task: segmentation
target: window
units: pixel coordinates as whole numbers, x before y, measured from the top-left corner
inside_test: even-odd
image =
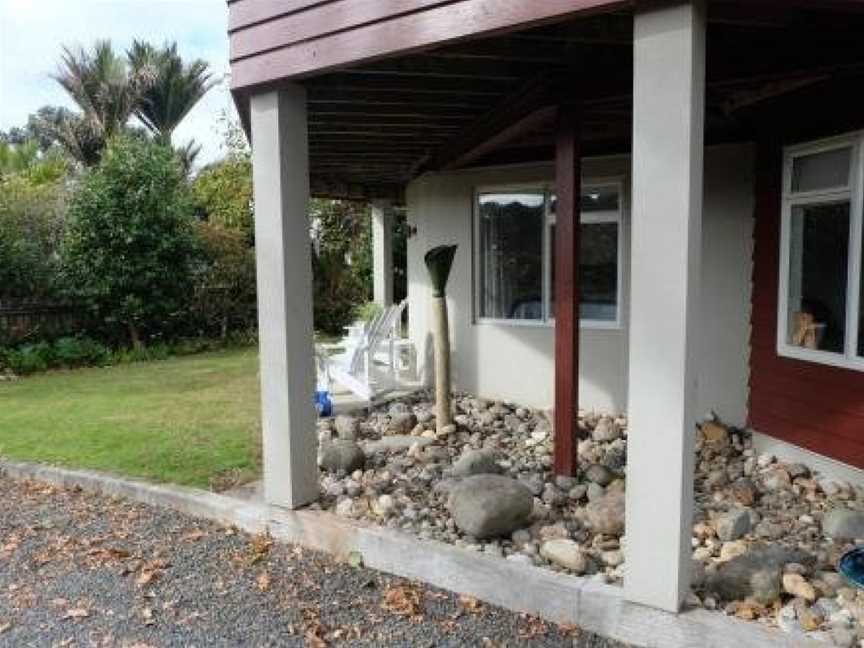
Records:
[[[862,240],[863,172],[864,133],[787,149],[784,164],[784,189],[781,234],[781,258],[778,327],[778,354],[786,356],[835,365],[864,369],[864,326],[862,306],[864,286],[861,275]]]
[[[550,322],[554,320],[554,268],[556,196],[543,188],[480,191],[477,198],[475,262],[476,266],[476,305],[479,320],[493,321]],[[616,328],[620,323],[620,296],[622,245],[621,226],[621,183],[608,182],[583,185],[580,249],[581,314],[584,325]]]

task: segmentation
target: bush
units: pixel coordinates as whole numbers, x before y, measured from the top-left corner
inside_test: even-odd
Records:
[[[383,309],[381,305],[375,302],[367,302],[355,307],[354,314],[355,318],[364,322],[370,322],[383,312]]]
[[[100,366],[110,363],[111,353],[107,347],[98,342],[86,337],[63,337],[55,341],[53,345],[53,366],[68,368],[87,366]]]
[[[200,223],[197,229],[203,252],[203,258],[195,274],[194,294],[189,312],[197,327],[196,333],[224,338],[232,331],[242,331],[253,329],[257,322],[256,277],[255,254],[241,232],[229,230],[209,223]]]
[[[238,232],[249,242],[253,241],[254,223],[252,208],[252,171],[250,159],[246,155],[234,154],[226,159],[202,170],[193,183],[193,192],[196,206],[209,222],[222,228]]]
[[[15,374],[24,375],[44,371],[52,366],[53,354],[51,346],[48,342],[39,342],[39,343],[24,345],[16,349],[8,349],[2,352],[2,363],[4,367],[12,370]]]
[[[98,366],[109,364],[111,360],[111,351],[102,344],[87,337],[62,337],[53,342],[44,341],[25,345],[15,348],[0,349],[0,367],[11,369],[15,374],[24,375],[44,371],[54,368],[74,368],[86,366]]]
[[[98,166],[87,174],[74,193],[68,213],[69,224],[63,247],[64,271],[73,296],[88,307],[103,321],[126,330],[133,345],[140,346],[145,339],[165,339],[176,335],[192,293],[192,277],[199,258],[199,248],[193,227],[193,207],[184,174],[171,148],[145,139],[120,137],[111,141]]]
[[[58,253],[63,230],[66,192],[65,184],[61,181],[38,183],[24,175],[14,175],[0,181],[0,298],[47,298],[56,292],[56,279],[59,257]]]

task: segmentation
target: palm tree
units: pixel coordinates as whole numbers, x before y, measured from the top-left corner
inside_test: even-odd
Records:
[[[147,80],[135,109],[135,114],[157,138],[168,144],[174,130],[189,112],[215,83],[208,70],[209,66],[205,61],[198,59],[186,64],[179,55],[176,43],[165,44],[161,49],[156,49],[151,44],[135,40],[127,55],[134,77]]]
[[[129,74],[125,60],[116,54],[109,40],[100,40],[95,43],[91,51],[81,48],[73,49],[64,45],[60,68],[54,77],[66,91],[82,111],[80,115],[66,114],[52,123],[44,124],[73,158],[87,165],[97,162],[108,139],[124,130],[139,101],[143,89],[149,81],[139,69]]]

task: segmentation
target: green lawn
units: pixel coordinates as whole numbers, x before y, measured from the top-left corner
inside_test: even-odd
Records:
[[[26,378],[13,383],[0,383],[0,457],[103,470],[192,486],[209,487],[212,478],[222,481],[226,475],[253,473],[256,469],[260,426],[257,350],[241,349],[104,368],[56,372]]]

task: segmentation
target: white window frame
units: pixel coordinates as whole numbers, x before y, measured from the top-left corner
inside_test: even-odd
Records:
[[[815,363],[864,371],[864,357],[857,356],[859,325],[858,315],[862,306],[860,296],[862,253],[862,215],[864,204],[864,130],[844,135],[784,148],[780,251],[780,264],[778,289],[777,338],[777,355]],[[842,353],[805,348],[791,345],[788,341],[790,250],[792,209],[798,206],[846,201],[850,202],[850,216],[844,349]],[[817,190],[792,192],[792,172],[795,158],[832,151],[842,148],[851,148],[849,181],[847,185]]]
[[[555,319],[551,309],[551,226],[556,223],[556,216],[550,212],[551,197],[555,192],[554,184],[549,182],[544,183],[500,184],[475,187],[473,199],[473,236],[472,249],[474,274],[473,287],[474,322],[480,324],[532,327],[554,327]],[[544,216],[542,250],[542,282],[543,318],[531,320],[481,317],[480,250],[479,198],[483,193],[544,193]],[[580,215],[580,223],[585,224],[614,222],[618,224],[617,259],[617,296],[615,320],[601,320],[580,318],[580,328],[603,330],[619,330],[624,328],[624,284],[625,238],[624,215],[626,211],[625,204],[624,180],[621,176],[591,178],[583,180],[581,190],[583,194],[593,188],[614,187],[618,196],[618,211],[586,213]]]

